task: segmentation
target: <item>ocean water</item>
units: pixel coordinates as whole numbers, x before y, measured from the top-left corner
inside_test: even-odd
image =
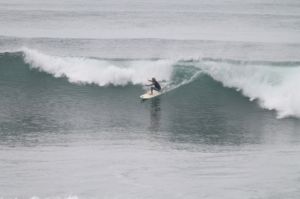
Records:
[[[300,199],[300,96],[299,91],[300,71],[300,2],[296,0],[200,0],[175,1],[161,0],[103,0],[56,0],[47,2],[39,0],[0,0],[0,199],[41,199],[156,198],[261,199]],[[164,94],[151,100],[141,101],[138,97],[147,90],[147,80],[154,77],[163,82]]]

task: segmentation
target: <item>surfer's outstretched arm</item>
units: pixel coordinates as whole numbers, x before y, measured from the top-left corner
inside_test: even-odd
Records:
[[[152,83],[151,84],[147,84],[144,86],[153,86],[154,85],[152,80],[147,80]]]

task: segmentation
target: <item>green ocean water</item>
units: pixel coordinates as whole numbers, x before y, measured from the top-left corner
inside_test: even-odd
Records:
[[[276,118],[276,111],[271,111],[261,108],[257,101],[251,101],[232,88],[227,88],[207,74],[201,73],[191,81],[167,92],[159,97],[143,102],[138,98],[144,91],[142,85],[128,84],[121,86],[108,85],[103,87],[94,84],[70,83],[66,77],[57,78],[45,72],[33,68],[25,61],[24,53],[1,53],[0,63],[1,85],[0,115],[1,175],[0,185],[2,197],[7,198],[17,197],[24,198],[40,197],[79,198],[109,198],[120,197],[165,198],[182,197],[195,198],[199,196],[214,198],[223,196],[227,198],[238,198],[245,194],[259,198],[269,198],[273,196],[295,198],[299,196],[297,174],[299,166],[299,134],[300,124],[297,118],[293,117],[281,119]],[[186,78],[193,76],[195,69],[187,69],[193,62],[186,62],[182,65],[176,63],[173,67],[177,68],[170,81],[181,83]]]
[[[200,74],[189,83],[164,93],[161,97],[146,101],[140,101],[139,96],[145,92],[142,86],[130,84],[123,86],[108,85],[103,87],[92,84],[72,84],[64,77],[56,78],[49,74],[30,68],[30,64],[24,63],[23,53],[3,53],[1,57],[1,91],[3,95],[1,101],[1,129],[8,138],[3,137],[2,142],[8,144],[11,137],[10,133],[24,134],[25,138],[27,134],[36,133],[59,132],[100,131],[115,129],[128,132],[141,132],[145,133],[158,132],[166,132],[174,141],[182,139],[187,141],[211,144],[255,144],[267,141],[272,143],[272,138],[264,141],[264,133],[268,133],[276,129],[275,133],[279,135],[284,134],[288,137],[287,130],[291,133],[291,141],[296,141],[292,135],[298,131],[298,118],[276,120],[276,111],[268,111],[261,108],[256,101],[251,102],[234,89],[226,88],[206,74]],[[173,75],[173,82],[182,82],[193,75],[195,69],[188,69],[189,66],[181,66],[177,63],[174,67],[178,67]],[[174,133],[174,137],[170,136]]]

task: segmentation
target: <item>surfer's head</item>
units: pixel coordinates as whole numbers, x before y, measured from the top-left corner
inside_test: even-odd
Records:
[[[157,80],[153,77],[152,76],[152,81],[156,81]]]

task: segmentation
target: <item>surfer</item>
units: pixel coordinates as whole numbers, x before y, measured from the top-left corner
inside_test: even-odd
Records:
[[[152,80],[147,80],[153,84],[148,85],[146,86],[151,86],[151,96],[153,94],[153,90],[155,90],[159,92],[161,90],[161,86],[160,85],[156,80],[153,76]]]

